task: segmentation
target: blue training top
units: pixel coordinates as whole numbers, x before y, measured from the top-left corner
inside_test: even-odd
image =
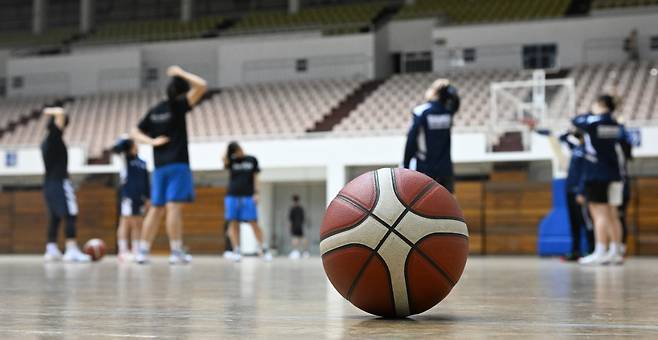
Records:
[[[608,113],[597,115],[587,113],[576,117],[572,120],[573,125],[585,132],[585,182],[602,181],[602,182],[621,181],[625,174],[623,169],[624,157],[620,144],[621,139],[624,138],[624,132],[622,126]]]
[[[451,129],[455,112],[447,110],[442,104],[437,101],[430,101],[413,109],[413,116],[412,124],[408,132],[403,164],[404,167],[416,170],[433,178],[450,177],[454,176],[453,166],[451,158]]]
[[[147,200],[150,196],[150,187],[149,174],[145,162],[138,157],[130,157],[126,159],[126,167],[121,172],[121,197],[125,198],[129,198],[133,200]]]
[[[584,183],[585,151],[583,144],[573,142],[569,139],[570,133],[565,133],[560,136],[559,139],[562,143],[566,144],[570,150],[571,154],[567,177],[566,180],[566,184],[568,192],[579,194],[584,192]]]

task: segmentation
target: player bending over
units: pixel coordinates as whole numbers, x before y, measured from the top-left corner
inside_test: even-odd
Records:
[[[413,109],[412,123],[408,133],[404,156],[403,167],[419,171],[434,179],[452,193],[454,193],[454,172],[451,157],[451,130],[453,122],[453,117],[460,107],[460,100],[456,88],[446,79],[437,79],[425,93],[427,103]]]
[[[151,196],[151,206],[144,220],[139,252],[136,257],[137,263],[147,263],[151,244],[157,233],[159,224],[163,217],[166,217],[166,227],[170,243],[171,255],[169,259],[170,264],[183,264],[191,262],[191,256],[183,249],[183,227],[182,210],[183,204],[194,201],[194,191],[192,175],[189,164],[187,127],[186,126],[186,114],[200,101],[207,90],[206,81],[198,76],[190,73],[177,66],[170,66],[166,72],[171,79],[167,89],[167,98],[151,108],[141,120],[132,135],[136,141],[153,146],[153,154],[155,169],[152,175]]]
[[[223,158],[225,168],[229,170],[230,175],[228,192],[225,198],[225,220],[230,222],[229,235],[233,249],[233,260],[237,262],[241,260],[239,227],[241,222],[247,222],[251,225],[259,246],[259,254],[267,261],[271,260],[271,256],[263,240],[263,233],[257,222],[258,218],[256,205],[258,201],[258,174],[260,170],[257,159],[249,155],[245,155],[243,150],[237,142],[230,142],[227,148],[227,151]]]
[[[150,187],[149,174],[144,161],[138,157],[138,151],[137,146],[132,139],[121,139],[113,148],[114,153],[121,154],[124,158],[125,164],[120,174],[121,182],[120,194],[121,200],[121,216],[117,233],[119,252],[117,258],[119,262],[126,262],[131,260],[139,252],[139,241],[141,237],[141,229],[143,222],[143,217],[149,203]],[[132,241],[132,252],[129,250],[128,243],[129,234]]]
[[[573,120],[574,125],[585,132],[585,194],[594,225],[596,243],[593,253],[579,260],[580,264],[622,264],[623,260],[621,247],[622,229],[618,214],[617,207],[622,204],[623,153],[620,146],[620,141],[623,137],[622,128],[612,115],[616,107],[614,98],[609,95],[600,95],[593,104],[590,113],[577,116]]]
[[[76,241],[76,220],[78,209],[75,193],[68,172],[68,154],[67,147],[63,139],[64,130],[68,125],[69,119],[63,108],[59,107],[44,108],[43,114],[50,116],[47,135],[41,145],[42,156],[45,167],[45,177],[43,190],[46,203],[48,208],[49,220],[47,231],[47,243],[44,257],[45,261],[57,261],[62,259],[66,262],[89,262],[91,258],[79,250]],[[63,257],[57,245],[57,235],[60,223],[63,218],[66,222],[66,250]]]

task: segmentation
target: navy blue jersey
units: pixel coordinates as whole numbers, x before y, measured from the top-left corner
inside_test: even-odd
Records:
[[[585,162],[585,152],[584,145],[570,139],[570,134],[566,133],[560,136],[559,140],[569,147],[571,154],[567,177],[566,182],[567,190],[572,193],[583,193],[584,188]]]
[[[447,110],[442,104],[436,101],[431,101],[413,109],[413,120],[407,136],[403,165],[406,168],[414,169],[433,178],[450,177],[454,176],[453,166],[451,158],[451,129],[453,122],[454,111]]]
[[[150,196],[150,187],[149,174],[144,161],[137,157],[133,157],[131,158],[126,158],[126,167],[121,172],[121,196],[124,198],[129,198],[136,201],[139,200],[148,200]]]
[[[624,137],[623,129],[610,113],[596,115],[589,113],[573,118],[573,124],[585,132],[585,182],[600,181],[606,182],[613,181],[620,181],[625,174],[623,169],[624,157],[620,144],[621,139]]]

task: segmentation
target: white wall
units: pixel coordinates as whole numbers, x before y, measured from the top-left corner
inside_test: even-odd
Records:
[[[446,45],[433,48],[435,70],[440,71],[450,67],[448,55],[450,49],[477,48],[477,62],[467,66],[473,68],[518,68],[522,67],[521,52],[523,44],[558,43],[558,66],[569,67],[583,63],[616,62],[625,61],[626,55],[622,49],[623,41],[634,28],[638,30],[641,55],[646,58],[658,58],[658,51],[650,51],[649,37],[658,35],[658,13],[654,12],[646,14],[626,15],[611,17],[595,17],[556,19],[536,21],[462,26],[436,27],[433,31],[433,40],[446,40]]]
[[[391,52],[410,52],[429,51],[432,49],[433,41],[432,34],[436,23],[436,19],[417,19],[413,20],[401,20],[391,21],[384,29],[388,31],[388,44]]]
[[[36,175],[40,175],[44,173],[44,167],[40,148],[33,146],[30,147],[0,148],[0,174],[4,176],[15,176],[19,175],[23,176]],[[86,153],[83,147],[75,146],[70,146],[68,152],[68,159],[69,169],[72,173],[77,172],[85,172],[87,158]],[[14,166],[8,166],[6,161],[8,153],[16,156],[16,162]]]
[[[111,51],[96,51],[92,53],[82,53],[70,55],[20,58],[10,59],[7,63],[7,78],[23,77],[24,83],[22,88],[14,88],[8,86],[8,96],[27,95],[78,95],[121,90],[139,89],[141,85],[141,56],[139,50],[124,50],[115,52]]]
[[[281,38],[260,40],[256,39],[228,39],[221,42],[218,48],[218,73],[219,85],[223,87],[249,83],[289,80],[327,78],[343,78],[353,76],[359,76],[370,79],[374,77],[375,68],[374,53],[374,34],[359,34],[355,35],[328,37],[296,37],[292,39]],[[308,59],[308,70],[302,73],[295,71],[296,59]]]

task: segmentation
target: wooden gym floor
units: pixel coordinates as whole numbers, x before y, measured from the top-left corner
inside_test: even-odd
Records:
[[[598,336],[658,339],[658,266],[655,258],[630,259],[624,267],[599,267],[585,268],[551,259],[524,257],[472,257],[460,282],[446,300],[426,313],[406,320],[382,320],[357,310],[336,293],[325,278],[319,258],[295,261],[279,258],[268,264],[250,257],[237,265],[216,257],[197,257],[191,266],[170,267],[159,257],[150,266],[118,265],[111,256],[99,263],[82,265],[45,264],[36,256],[2,256],[0,260],[0,339],[90,338],[241,338],[330,339],[353,338],[455,338],[466,339],[489,338],[564,338]]]

